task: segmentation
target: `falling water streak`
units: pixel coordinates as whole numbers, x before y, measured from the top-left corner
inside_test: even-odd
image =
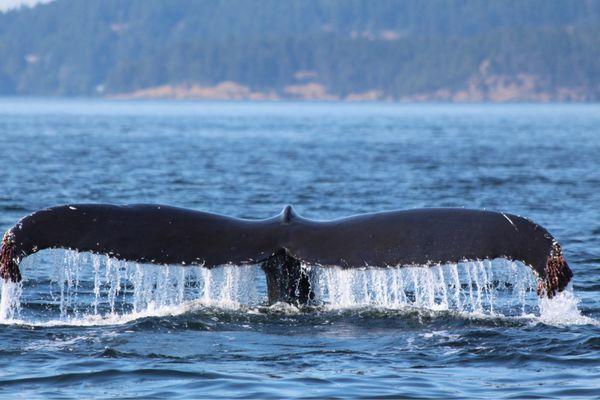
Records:
[[[237,308],[241,306],[256,306],[263,302],[263,298],[259,296],[257,288],[258,266],[249,265],[241,266],[226,265],[209,269],[196,266],[161,266],[126,262],[99,255],[58,250],[48,250],[29,257],[26,264],[32,264],[31,268],[43,271],[47,266],[51,266],[49,285],[52,302],[57,304],[58,320],[68,322],[89,318],[97,319],[134,313],[149,314],[169,308],[181,307],[197,301],[203,305],[227,308]],[[21,285],[3,281],[0,311],[0,320],[10,320],[16,318],[20,310]],[[41,315],[36,315],[36,319],[56,318],[50,308]]]
[[[0,306],[0,320],[2,321],[18,319],[21,310],[20,299],[22,292],[22,282],[17,283],[0,279],[1,290]]]
[[[518,310],[522,315],[538,308],[538,300],[535,290],[535,278],[530,269],[521,264],[517,266],[514,262],[499,259],[440,265],[428,267],[416,266],[412,267],[347,269],[337,268],[313,268],[315,303],[332,308],[340,308],[373,306],[387,308],[415,307],[436,310],[451,310],[482,315],[513,315]]]
[[[471,274],[471,269],[469,264],[467,262],[465,269],[467,276],[467,282],[469,290],[468,294],[469,296],[469,303],[473,308],[475,303],[474,301],[473,286],[473,282]]]
[[[477,313],[483,313],[482,288],[482,283],[480,277],[478,266],[478,261],[473,263],[469,263],[469,268],[472,269],[472,273],[474,277],[475,284],[476,290],[476,297],[475,308]]]
[[[94,274],[94,298],[93,303],[94,315],[98,315],[98,306],[100,298],[100,259],[97,257],[92,257],[92,262]]]
[[[458,266],[457,264],[451,264],[450,269],[452,277],[452,285],[454,288],[454,299],[455,305],[458,309],[462,309],[461,298],[461,284],[459,275]]]
[[[265,277],[256,266],[239,266],[227,265],[209,269],[198,266],[162,266],[123,262],[103,256],[72,252],[68,252],[46,264],[55,266],[52,282],[56,296],[52,298],[59,304],[60,320],[69,321],[84,318],[103,318],[132,314],[152,315],[165,309],[193,304],[226,308],[251,307],[266,303],[266,288],[259,283],[258,276]],[[395,309],[413,307],[438,311],[455,311],[479,315],[520,316],[540,313],[539,299],[535,293],[536,280],[530,269],[519,263],[499,259],[430,266],[346,269],[331,267],[302,266],[312,278],[315,295],[314,305],[335,309],[363,307],[374,307]],[[20,312],[21,286],[5,282],[2,286],[2,297],[0,305],[0,320],[16,319]],[[35,261],[43,267],[46,259],[41,258]]]

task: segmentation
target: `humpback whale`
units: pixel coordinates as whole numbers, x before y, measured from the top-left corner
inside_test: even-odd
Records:
[[[463,261],[502,258],[522,262],[533,270],[538,280],[538,295],[552,297],[566,287],[573,275],[563,256],[560,245],[546,229],[524,217],[501,212],[456,208],[436,208],[392,211],[364,214],[326,221],[313,220],[301,217],[289,206],[272,218],[252,220],[162,205],[143,204],[125,205],[93,204],[71,204],[40,210],[23,218],[4,234],[0,256],[0,278],[15,281],[21,281],[19,264],[24,257],[44,249],[57,248],[102,254],[121,260],[159,264],[197,265],[209,268],[227,264],[260,264],[266,275],[269,303],[280,301],[297,304],[307,304],[313,297],[310,272],[304,265],[337,266],[344,268],[426,266]]]

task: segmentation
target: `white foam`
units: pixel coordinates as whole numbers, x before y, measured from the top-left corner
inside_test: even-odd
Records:
[[[573,292],[572,287],[569,287],[562,292],[558,293],[551,299],[546,298],[540,299],[539,304],[540,314],[538,321],[547,325],[585,325],[589,324],[594,325],[600,325],[600,322],[592,318],[582,315],[578,307],[580,300]]]

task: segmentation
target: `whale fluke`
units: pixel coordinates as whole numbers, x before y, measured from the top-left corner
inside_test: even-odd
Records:
[[[339,266],[343,268],[433,265],[471,260],[503,258],[522,262],[532,268],[538,279],[538,295],[551,297],[565,288],[572,276],[559,244],[544,228],[525,218],[511,214],[480,210],[441,208],[394,211],[358,215],[329,221],[316,221],[301,217],[289,205],[276,217],[260,220],[249,220],[161,205],[139,204],[135,205],[73,204],[43,209],[23,218],[4,235],[0,256],[0,277],[14,281],[21,281],[19,264],[24,257],[44,249],[59,248],[106,255],[121,260],[160,264],[200,265],[209,268],[226,264],[261,264],[266,274],[270,302],[282,301],[305,304],[312,298],[309,274],[301,265]]]

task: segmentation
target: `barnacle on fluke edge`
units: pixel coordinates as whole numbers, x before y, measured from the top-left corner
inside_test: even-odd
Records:
[[[4,234],[0,251],[0,277],[3,279],[18,282],[22,279],[19,267],[19,258],[15,257],[15,248],[16,248],[11,229]]]
[[[546,277],[539,280],[537,293],[541,296],[546,295],[551,298],[555,295],[557,291],[562,291],[569,283],[573,276],[572,272],[563,256],[561,246],[555,241],[552,246],[550,254],[547,259],[546,268]]]
[[[510,214],[490,211],[449,208],[439,208],[393,211],[359,215],[328,221],[317,221],[300,217],[289,205],[277,216],[261,220],[250,220],[167,206],[146,204],[130,205],[81,204],[60,206],[38,211],[24,218],[4,235],[0,258],[0,277],[14,281],[21,281],[19,264],[23,258],[42,249],[60,248],[106,255],[115,259],[160,264],[200,265],[209,268],[226,264],[261,264],[266,276],[270,303],[281,301],[305,305],[313,296],[310,278],[301,268],[301,264],[352,268],[423,265],[428,266],[472,260],[503,258],[522,262],[534,271],[538,279],[538,295],[552,297],[568,285],[572,274],[557,242],[547,230],[526,218]]]

